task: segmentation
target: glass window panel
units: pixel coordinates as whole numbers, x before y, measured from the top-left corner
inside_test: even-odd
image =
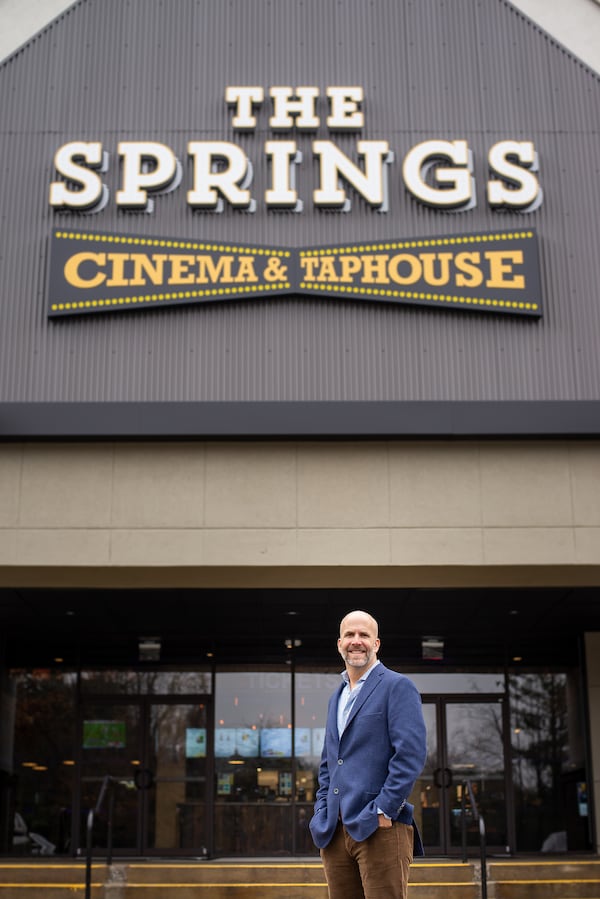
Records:
[[[591,848],[589,813],[587,801],[588,778],[585,766],[585,751],[581,712],[579,676],[577,671],[562,672],[514,673],[509,674],[511,710],[511,735],[517,847],[520,851],[546,851],[585,850]]]
[[[118,702],[111,703],[88,701],[82,707],[81,738],[81,787],[82,793],[81,842],[84,846],[88,810],[96,805],[102,787],[103,779],[107,776],[115,778],[114,791],[115,803],[114,812],[113,845],[115,849],[132,849],[138,846],[138,818],[141,793],[135,788],[136,773],[142,770],[143,752],[141,720],[141,705],[136,702]],[[101,814],[96,817],[94,828],[94,846],[107,847],[107,815],[108,803],[107,798]]]
[[[423,772],[415,784],[415,788],[409,798],[415,809],[415,820],[420,831],[425,847],[441,847],[440,794],[439,779],[435,777],[439,762],[436,723],[437,719],[436,706],[431,703],[426,703],[422,706],[427,733],[427,757]]]
[[[76,674],[57,670],[39,670],[13,672],[11,679],[11,693],[14,689],[15,702],[10,709],[11,721],[5,721],[8,733],[14,733],[15,811],[19,825],[14,834],[14,852],[20,854],[52,854],[69,853],[71,845],[71,813],[75,771],[74,747],[75,743],[75,722]],[[38,835],[38,841],[26,835],[26,829]]]
[[[196,855],[204,855],[207,851],[206,794],[207,736],[207,710],[203,703],[152,704],[150,710],[150,725],[148,767],[153,773],[153,786],[148,792],[148,847],[156,849],[188,849]]]
[[[443,672],[429,673],[425,672],[411,673],[406,674],[415,684],[421,694],[433,695],[462,693],[469,694],[487,694],[504,693],[506,688],[504,673],[499,671],[494,673],[453,672],[449,673]]]
[[[150,694],[155,695],[210,694],[212,690],[212,675],[210,670],[176,671],[155,670],[151,671],[113,670],[85,670],[81,672],[81,692],[88,694],[92,693],[113,694]]]
[[[312,673],[299,671],[295,676],[295,746],[296,768],[295,786],[296,808],[296,852],[307,855],[318,854],[308,830],[308,824],[312,815],[316,791],[318,787],[318,773],[325,732],[325,725],[329,698],[340,685],[340,674]]]
[[[507,846],[502,703],[470,702],[463,703],[447,702],[446,709],[447,748],[447,763],[452,776],[452,785],[449,789],[451,844],[455,847],[460,846],[462,837],[461,825],[462,785],[465,780],[470,780],[479,811],[484,817],[488,844],[496,846]],[[479,842],[478,822],[472,817],[468,827],[467,837],[468,845],[477,846]]]
[[[217,855],[264,854],[291,854],[293,843],[292,800],[294,795],[292,741],[291,678],[290,671],[270,670],[254,671],[226,671],[217,673],[215,685],[215,851]]]

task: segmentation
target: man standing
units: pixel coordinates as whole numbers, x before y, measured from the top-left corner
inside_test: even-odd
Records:
[[[406,899],[409,870],[413,855],[423,855],[422,843],[413,818],[413,806],[406,801],[426,760],[426,733],[419,692],[408,678],[386,668],[376,657],[380,644],[377,621],[364,611],[352,611],[342,619],[337,645],[345,666],[340,687],[330,699],[314,814],[309,827],[315,844],[320,849],[329,891],[329,899]]]

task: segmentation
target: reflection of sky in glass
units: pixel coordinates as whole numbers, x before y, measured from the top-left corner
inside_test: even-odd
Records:
[[[287,726],[291,721],[291,676],[289,672],[263,672],[241,671],[239,672],[220,672],[216,673],[215,694],[215,716],[217,723],[223,722],[221,726],[249,728],[258,727]]]
[[[319,727],[325,724],[329,698],[340,685],[341,681],[339,673],[330,674],[324,673],[297,672],[295,680],[296,692],[295,702],[296,726]]]
[[[483,693],[505,693],[505,683],[503,673],[440,673],[405,673],[414,683],[422,694]]]

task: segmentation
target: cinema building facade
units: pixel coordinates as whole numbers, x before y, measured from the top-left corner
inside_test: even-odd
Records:
[[[116,778],[115,851],[128,856],[288,856],[314,853],[308,834],[328,697],[338,684],[337,627],[345,611],[364,607],[379,620],[383,663],[413,676],[422,694],[429,738],[428,761],[411,797],[429,855],[459,853],[458,812],[466,779],[474,784],[493,851],[597,853],[600,782],[600,387],[598,260],[599,77],[507,2],[277,0],[80,0],[0,65],[0,846],[5,856],[37,849],[12,831],[15,818],[65,856],[77,853],[85,842],[84,822],[106,776]]]

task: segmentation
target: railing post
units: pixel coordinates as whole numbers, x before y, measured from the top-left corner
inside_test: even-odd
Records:
[[[94,819],[94,810],[90,810],[87,817],[86,838],[86,859],[85,882],[85,899],[91,899],[91,881],[92,859],[92,835]]]
[[[104,777],[101,788],[95,808],[90,810],[87,817],[86,832],[86,855],[85,878],[85,899],[91,899],[92,852],[93,840],[93,831],[95,815],[99,814],[107,789],[109,792],[109,809],[107,843],[107,863],[109,866],[112,862],[113,825],[114,809],[114,778],[108,775]]]
[[[112,863],[113,843],[113,824],[115,800],[115,784],[111,781],[109,793],[108,819],[107,832],[107,864],[109,867]]]
[[[467,838],[466,815],[466,804],[467,782],[463,780],[462,784],[461,795],[461,835],[462,841],[463,863],[467,863],[468,858],[467,853]]]
[[[482,899],[487,899],[487,869],[486,846],[486,836],[484,819],[479,814],[480,855],[481,861],[481,895]]]
[[[481,899],[487,899],[487,858],[485,821],[478,809],[470,780],[464,780],[462,784],[461,809],[462,840],[463,856],[463,862],[467,863],[467,839],[466,816],[466,794],[468,790],[469,800],[474,819],[477,821],[479,833],[480,862],[481,872]]]

